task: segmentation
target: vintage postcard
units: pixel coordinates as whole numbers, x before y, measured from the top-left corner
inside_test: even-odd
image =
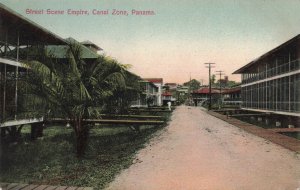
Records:
[[[300,0],[77,0],[0,0],[0,190],[100,189],[115,190],[237,190],[300,189],[300,11]]]

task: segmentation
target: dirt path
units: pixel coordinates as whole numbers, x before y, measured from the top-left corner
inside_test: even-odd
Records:
[[[199,108],[180,106],[174,111],[170,125],[149,143],[149,145],[138,153],[134,164],[122,172],[108,188],[110,190],[182,190],[198,189],[227,190],[227,189],[248,190],[258,189],[265,190],[272,190],[295,189],[300,187],[300,156],[295,153],[246,132],[221,120],[207,114]]]

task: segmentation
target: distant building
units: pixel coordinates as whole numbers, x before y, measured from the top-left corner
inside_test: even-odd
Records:
[[[192,98],[195,103],[196,101],[198,105],[201,105],[202,102],[204,102],[209,99],[209,87],[201,87],[201,88],[192,92],[191,91]],[[211,91],[212,99],[218,99],[220,96],[220,90],[217,88],[212,88]]]
[[[184,103],[188,98],[189,92],[189,88],[190,90],[189,86],[183,86],[179,85],[176,90],[176,95],[177,103],[180,104]]]
[[[189,90],[189,86],[178,86],[176,90],[178,92],[183,94],[181,95],[187,94]]]
[[[241,86],[242,90],[242,109],[263,112],[272,112],[278,114],[293,116],[300,116],[300,39],[300,35],[298,35],[254,60],[234,72],[233,74],[242,74],[242,82]]]
[[[170,91],[167,91],[162,94],[163,105],[166,106],[168,102],[171,102],[173,106],[174,105],[176,104],[176,97],[175,99]]]
[[[153,106],[157,106],[158,98],[158,87],[151,82],[145,80],[141,80],[140,82],[139,80],[140,88],[140,93],[137,99],[138,100],[132,101],[131,106],[132,107],[144,107]]]
[[[222,87],[226,87],[228,84],[228,80],[229,82],[228,77],[229,76],[224,76],[224,79],[222,79],[218,80],[218,83],[221,84]]]
[[[222,91],[223,101],[222,99],[223,104],[230,105],[240,105],[242,104],[241,97],[241,87],[240,85],[238,86],[227,89],[222,89]]]
[[[176,83],[165,83],[163,87],[163,93],[162,95],[163,105],[167,105],[167,102],[171,101],[172,105],[175,105],[176,103],[176,92],[178,86],[180,86]]]
[[[178,84],[176,83],[165,83],[164,86],[169,88],[169,90],[176,90],[178,86]]]
[[[161,78],[144,78],[144,80],[151,82],[158,87],[157,101],[157,105],[160,106],[162,105],[162,95],[163,79]]]

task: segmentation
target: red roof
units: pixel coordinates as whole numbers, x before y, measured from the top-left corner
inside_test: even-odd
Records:
[[[165,83],[166,86],[177,86],[177,83]]]
[[[170,92],[165,92],[161,95],[164,96],[172,96],[172,93]]]
[[[154,83],[163,83],[163,79],[161,78],[144,78],[144,80]]]
[[[193,91],[193,94],[209,94],[209,88],[207,87],[203,87],[205,88],[201,88],[197,90]],[[221,92],[217,89],[212,88],[211,91],[212,94],[216,94]]]

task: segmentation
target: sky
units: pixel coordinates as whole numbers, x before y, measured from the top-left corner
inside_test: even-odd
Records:
[[[158,78],[163,78],[164,83],[171,82],[181,83],[186,82],[191,78],[208,83],[208,70],[204,63],[211,62],[215,63],[212,74],[218,74],[214,71],[224,71],[225,75],[229,76],[229,80],[240,81],[240,75],[231,75],[234,71],[258,57],[300,33],[300,0],[253,0],[249,1],[241,0],[46,0],[0,0],[0,2],[17,12],[63,38],[71,37],[79,41],[90,40],[104,49],[104,53],[116,59],[122,63],[131,65],[130,70],[143,78],[153,77]],[[156,15],[131,15],[133,9],[143,11],[153,11]],[[68,9],[88,11],[89,15],[75,15],[67,14]],[[46,14],[47,9],[65,11],[63,15],[55,15]],[[93,9],[110,11],[108,15],[93,15]],[[112,15],[113,9],[127,11],[128,15]],[[26,9],[43,10],[43,14],[27,14]]]

